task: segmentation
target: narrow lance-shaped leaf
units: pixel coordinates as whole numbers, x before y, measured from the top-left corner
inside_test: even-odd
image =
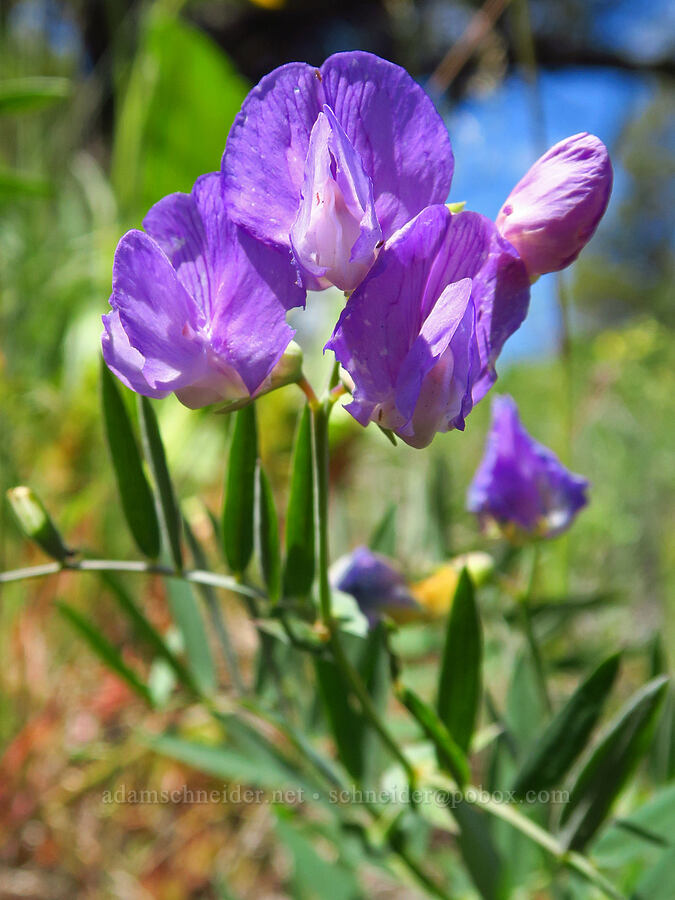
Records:
[[[105,665],[126,682],[131,688],[136,693],[152,707],[153,701],[150,692],[133,670],[124,662],[118,650],[99,632],[97,628],[76,610],[65,603],[56,603],[59,611],[79,633],[98,657],[103,661]]]
[[[505,900],[508,895],[503,861],[494,843],[483,812],[463,799],[453,805],[452,814],[460,829],[457,842],[463,861],[481,897],[485,900]]]
[[[223,518],[223,542],[226,559],[231,571],[237,574],[243,574],[249,564],[253,551],[255,487],[255,476],[257,461],[257,430],[255,408],[253,403],[236,413],[236,420],[229,455]]]
[[[449,614],[439,682],[437,705],[439,716],[460,748],[466,753],[469,748],[479,709],[481,694],[482,638],[481,624],[475,598],[475,590],[467,569],[462,569]]]
[[[281,585],[281,558],[277,515],[272,492],[268,479],[263,469],[259,465],[257,483],[257,526],[256,530],[259,556],[261,569],[270,599],[274,602],[279,601]]]
[[[154,410],[148,398],[138,395],[138,412],[144,452],[155,482],[157,492],[161,526],[176,569],[181,570],[183,565],[181,546],[181,516],[167,464],[166,456]]]
[[[169,604],[173,620],[176,624],[182,636],[183,646],[191,674],[202,691],[210,694],[216,686],[216,672],[211,649],[200,609],[194,594],[191,584],[181,579],[170,578],[165,580],[166,584]]]
[[[372,551],[386,555],[391,557],[395,556],[396,548],[396,521],[397,507],[395,503],[391,503],[380,520],[374,530],[369,541],[369,546]]]
[[[31,488],[24,486],[18,486],[7,490],[8,501],[19,525],[26,536],[39,545],[43,551],[53,558],[63,563],[73,552],[67,548],[59,532],[39,497]]]
[[[143,470],[141,458],[128,414],[115,380],[103,361],[101,367],[101,378],[104,422],[112,461],[125,516],[133,537],[142,553],[151,558],[157,558],[160,548],[160,534],[156,511],[151,490]]]
[[[296,437],[293,459],[289,500],[286,519],[285,536],[286,555],[284,573],[284,594],[291,597],[304,597],[309,593],[314,579],[315,561],[314,487],[313,480],[312,449],[312,433],[309,407],[305,406],[302,413]]]
[[[131,623],[137,635],[158,658],[165,660],[175,673],[179,681],[189,690],[196,691],[197,689],[191,675],[172,651],[162,636],[142,612],[122,584],[110,573],[102,573],[101,577],[117,601],[120,607]]]
[[[433,742],[435,747],[439,765],[453,776],[460,788],[469,780],[470,775],[469,766],[463,750],[459,747],[446,727],[432,708],[418,697],[411,689],[404,687],[399,693],[398,697],[421,726],[427,738]]]
[[[363,716],[352,706],[350,693],[336,664],[331,658],[315,657],[316,677],[324,708],[338,752],[338,757],[352,778],[360,782],[364,768],[363,749]]]
[[[560,821],[565,842],[571,849],[582,850],[604,821],[614,802],[649,746],[658,711],[667,688],[668,677],[662,676],[651,681],[636,693],[619,712],[587,759],[571,789],[568,801],[563,807]]]
[[[577,689],[566,704],[548,725],[526,759],[516,777],[513,788],[520,797],[529,791],[542,791],[555,785],[562,779],[576,759],[584,749],[600,716],[606,700],[612,688],[619,668],[620,654],[616,653],[605,660]]]

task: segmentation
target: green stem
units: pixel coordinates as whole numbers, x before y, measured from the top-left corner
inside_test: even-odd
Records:
[[[532,564],[526,589],[519,599],[519,607],[524,635],[528,645],[535,671],[539,691],[546,711],[551,714],[553,709],[548,688],[544,664],[539,645],[534,630],[531,609],[531,602],[535,587],[539,560],[539,547],[535,544],[533,545]]]
[[[265,599],[263,595],[254,588],[241,584],[233,577],[197,569],[180,571],[171,567],[138,560],[109,560],[88,559],[73,562],[69,561],[48,563],[42,565],[0,572],[0,584],[20,581],[55,574],[64,571],[87,572],[125,572],[149,575],[158,575],[186,580],[193,583],[208,585],[224,589],[251,598]]]
[[[384,725],[368,691],[359,674],[344,651],[338,626],[332,616],[331,593],[328,573],[329,563],[328,528],[329,457],[328,425],[332,402],[328,401],[311,407],[314,439],[314,459],[317,495],[317,535],[319,578],[319,601],[321,620],[330,635],[330,646],[336,663],[345,680],[360,703],[364,715],[386,746],[403,767],[412,789],[415,783],[416,776],[412,765]]]
[[[625,896],[607,879],[601,874],[585,856],[574,851],[569,851],[549,833],[508,804],[495,802],[492,798],[483,800],[481,790],[474,790],[474,795],[479,798],[475,802],[488,813],[505,821],[536,843],[550,854],[561,864],[575,871],[613,900],[626,900]]]

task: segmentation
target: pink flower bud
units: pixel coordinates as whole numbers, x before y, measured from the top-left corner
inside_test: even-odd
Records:
[[[496,221],[497,229],[518,251],[533,282],[541,274],[563,269],[575,260],[594,232],[607,207],[612,187],[613,174],[607,148],[597,137],[587,133],[580,133],[567,138],[550,148],[530,169],[512,191],[500,211]]]

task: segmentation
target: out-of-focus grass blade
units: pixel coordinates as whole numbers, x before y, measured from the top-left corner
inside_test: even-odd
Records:
[[[236,413],[236,420],[230,449],[222,527],[225,556],[231,571],[236,574],[243,574],[249,563],[253,552],[255,485],[255,476],[257,461],[257,430],[255,408],[253,403]]]
[[[153,496],[142,466],[141,458],[128,414],[113,375],[102,360],[101,367],[101,376],[103,415],[108,443],[125,517],[136,543],[143,554],[151,558],[157,558],[160,548],[160,531]]]
[[[153,476],[158,495],[160,520],[175,567],[180,571],[183,566],[181,543],[181,516],[168,468],[165,452],[155,413],[148,398],[138,395],[138,414],[145,456]]]
[[[207,607],[213,627],[223,654],[233,684],[238,693],[244,693],[245,689],[240,672],[237,658],[225,620],[218,596],[212,586],[200,583],[195,583],[196,589],[201,595]],[[208,563],[205,552],[193,531],[187,518],[184,521],[185,534],[197,569],[208,570]]]
[[[467,569],[462,569],[448,618],[447,628],[438,689],[437,708],[440,718],[458,745],[464,752],[468,751],[479,710],[481,696],[482,638],[481,624],[475,598],[475,590]]]
[[[620,654],[616,653],[605,660],[577,689],[566,704],[549,724],[526,759],[516,777],[513,788],[520,797],[529,791],[541,791],[558,783],[584,749],[600,716],[606,700],[612,688],[619,668]]]
[[[295,441],[290,488],[285,530],[285,544],[286,552],[283,581],[284,595],[291,597],[304,597],[308,595],[313,583],[315,567],[315,555],[314,492],[312,456],[312,433],[309,407],[306,405],[302,412]]]
[[[372,551],[392,557],[394,557],[396,552],[396,523],[397,505],[393,502],[386,510],[384,514],[375,528],[369,540],[369,546]]]
[[[66,560],[72,553],[66,546],[58,530],[41,500],[31,488],[24,486],[18,486],[7,490],[8,501],[19,525],[26,536],[38,544],[43,551],[53,558],[62,562]]]
[[[668,685],[668,677],[662,676],[651,681],[636,693],[620,711],[589,756],[573,784],[567,803],[563,807],[560,822],[563,832],[563,839],[569,848],[581,851],[604,821],[617,797],[648,747],[656,721],[656,716]]]
[[[58,602],[57,607],[66,620],[74,627],[104,664],[126,682],[131,688],[136,693],[151,706],[153,706],[153,699],[147,687],[142,682],[133,670],[126,665],[117,649],[99,632],[97,628],[86,619],[79,612],[63,602]]]
[[[0,115],[13,115],[36,111],[46,108],[67,98],[71,92],[71,83],[68,79],[61,77],[34,76],[0,81]]]
[[[425,734],[435,745],[439,765],[451,774],[461,788],[469,779],[470,775],[468,763],[465,755],[435,711],[416,695],[411,689],[404,687],[398,696],[402,702],[421,726]]]
[[[460,829],[457,842],[464,863],[483,900],[501,900],[506,898],[505,880],[502,860],[494,844],[483,813],[464,800],[453,805],[452,814]]]
[[[662,854],[657,863],[642,876],[631,894],[631,900],[672,900],[673,892],[673,885],[675,885],[675,848],[671,848]]]
[[[182,636],[183,646],[189,669],[197,684],[204,693],[212,693],[216,685],[216,672],[211,650],[200,609],[190,584],[180,579],[171,578],[165,580],[172,617]]]
[[[282,844],[290,851],[293,861],[289,896],[300,898],[321,897],[329,897],[333,900],[351,900],[362,895],[354,871],[346,865],[341,855],[335,860],[327,860],[318,853],[309,837],[302,833],[299,827],[295,827],[285,820],[290,813],[283,808],[277,808],[277,819],[276,830]],[[305,824],[303,831],[308,830]]]
[[[169,647],[162,636],[141,611],[123,585],[111,573],[102,573],[101,578],[116,599],[120,607],[131,623],[139,639],[144,642],[157,658],[163,659],[172,669],[180,682],[189,690],[197,692],[194,680],[186,668]]]
[[[451,555],[451,529],[452,519],[451,502],[452,474],[446,457],[437,454],[431,458],[427,481],[427,501],[429,536],[429,543],[438,559],[445,560]]]
[[[273,494],[267,477],[263,469],[259,465],[257,479],[257,526],[256,531],[260,564],[267,591],[271,601],[275,602],[279,600],[281,587],[281,558],[278,523]]]
[[[24,197],[29,198],[33,197],[42,198],[51,196],[54,190],[54,186],[51,181],[40,176],[0,167],[0,202]]]

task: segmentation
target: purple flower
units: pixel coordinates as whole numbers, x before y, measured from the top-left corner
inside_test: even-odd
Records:
[[[594,232],[608,205],[613,179],[612,168],[606,147],[598,138],[587,133],[581,133],[567,138],[554,146],[535,163],[515,187],[502,207],[496,221],[499,232],[519,251],[532,281],[542,274],[563,269],[575,260]]]
[[[229,221],[224,208],[220,173],[199,177],[190,194],[178,193],[167,196],[150,209],[143,223],[146,232],[131,230],[118,243],[113,265],[112,311],[103,317],[102,351],[107,365],[122,382],[140,394],[159,398],[175,392],[179,400],[192,409],[212,404],[241,402],[292,377],[293,359],[282,359],[294,333],[285,321],[286,310],[304,303],[304,292],[293,283],[293,271],[283,253],[257,242]]]
[[[365,546],[360,546],[347,556],[336,561],[331,570],[331,582],[334,588],[352,596],[371,626],[384,614],[391,614],[394,618],[412,613],[421,609],[410,592],[403,576],[386,557],[373,552]]]
[[[465,417],[496,380],[494,364],[505,340],[521,325],[529,304],[529,281],[523,264],[514,249],[498,234],[493,223],[477,213],[451,214],[445,206],[437,205],[426,208],[388,242],[367,278],[350,297],[328,345],[354,382],[353,399],[346,409],[365,427],[370,420],[397,433],[410,446],[425,447],[436,433],[464,427]]]
[[[510,539],[553,537],[569,528],[575,516],[587,503],[588,480],[566,469],[552,451],[532,439],[521,424],[515,402],[508,396],[498,396],[492,402],[492,422],[485,453],[469,489],[467,503],[469,511],[476,513],[482,520],[495,522]]]
[[[250,92],[230,132],[222,162],[227,208],[234,221],[263,241],[292,251],[304,285],[309,289],[321,289],[333,284],[345,291],[354,290],[372,265],[382,243],[427,205],[446,202],[454,168],[448,132],[430,100],[404,69],[366,52],[349,52],[332,55],[319,70],[304,63],[290,63],[271,72]]]

